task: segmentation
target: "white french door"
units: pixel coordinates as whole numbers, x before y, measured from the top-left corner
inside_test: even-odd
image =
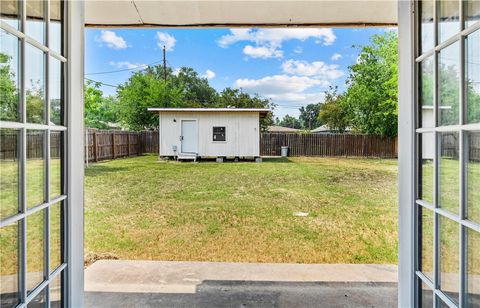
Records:
[[[480,307],[480,1],[474,0],[423,0],[415,3],[415,92],[415,122],[416,158],[414,175],[415,191],[415,262],[415,305],[419,307]]]
[[[83,115],[82,85],[83,47],[79,45],[83,36],[83,22],[82,17],[83,1],[41,0],[2,0],[0,15],[0,188],[0,299],[1,307],[61,307],[81,305],[83,285],[83,171],[82,147]],[[77,49],[72,48],[71,34],[76,31],[77,36]]]

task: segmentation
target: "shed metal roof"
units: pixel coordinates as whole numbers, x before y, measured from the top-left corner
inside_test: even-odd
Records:
[[[161,113],[159,112],[177,112],[175,113],[182,112],[258,112],[260,115],[260,117],[264,117],[271,111],[270,109],[260,108],[148,108],[148,111]]]

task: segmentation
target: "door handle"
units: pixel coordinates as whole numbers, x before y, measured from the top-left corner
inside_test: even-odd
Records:
[[[184,137],[182,136],[180,136],[180,141],[183,141]]]

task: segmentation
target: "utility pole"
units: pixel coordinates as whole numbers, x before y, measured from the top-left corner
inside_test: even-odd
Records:
[[[164,44],[163,49],[163,60],[164,76],[164,80],[166,83],[167,79],[166,62],[166,49]]]

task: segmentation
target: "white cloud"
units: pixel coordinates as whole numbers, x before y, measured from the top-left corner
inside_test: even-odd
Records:
[[[342,58],[342,55],[338,53],[335,53],[335,55],[334,53],[330,59],[333,61],[337,61]]]
[[[249,45],[248,45],[244,47],[243,52],[246,55],[253,58],[264,58],[262,59],[271,58],[279,58],[283,57],[283,51],[276,49],[278,48],[272,47],[268,47],[262,46],[256,47]]]
[[[180,72],[181,69],[179,68],[174,68],[173,70],[173,74],[174,76],[178,76]]]
[[[207,69],[205,73],[205,74],[202,75],[203,78],[212,79],[216,76],[216,73],[214,71]]]
[[[96,41],[101,43],[105,43],[109,48],[118,49],[123,49],[127,48],[127,44],[125,40],[120,36],[118,36],[115,32],[107,30],[102,30],[100,36],[96,38]]]
[[[260,96],[268,98],[278,105],[275,113],[278,114],[292,113],[296,114],[299,107],[314,103],[323,102],[325,97],[324,90],[331,85],[331,81],[341,77],[345,74],[334,64],[327,64],[321,61],[315,61],[311,62],[298,60],[287,60],[282,63],[282,68],[283,74],[268,76],[258,79],[237,79],[234,85],[237,88],[241,88],[247,92],[253,94],[259,94]]]
[[[120,69],[126,68],[127,69],[141,68],[145,68],[148,66],[145,64],[137,63],[133,63],[126,61],[121,61],[117,62],[113,61],[110,61],[109,64],[116,67]]]
[[[272,96],[283,94],[281,95],[296,93],[301,93],[306,90],[315,86],[326,87],[330,84],[328,81],[302,76],[275,75],[273,76],[267,76],[260,79],[238,79],[235,83],[235,87],[244,89],[250,93],[257,93],[262,96],[272,97]]]
[[[338,78],[344,75],[342,71],[338,69],[338,65],[331,64],[327,64],[321,61],[310,62],[298,60],[286,60],[282,65],[282,69],[284,73],[292,75],[309,76],[314,76],[321,79],[333,80]]]
[[[318,29],[312,28],[295,28],[273,29],[230,29],[230,34],[222,36],[218,42],[221,47],[225,47],[236,42],[245,41],[250,41],[260,45],[263,44],[267,44],[271,45],[280,44],[285,41],[294,39],[304,41],[310,38],[316,38],[323,42],[326,45],[330,45],[335,41],[336,37],[334,34],[332,29],[328,28],[322,28]]]
[[[176,43],[176,39],[171,35],[165,32],[157,32],[157,41],[158,39],[157,45],[158,47],[163,48],[164,45],[166,50],[167,51],[172,51]]]
[[[304,105],[314,103],[323,102],[325,96],[324,92],[315,92],[313,93],[294,93],[276,94],[272,94],[268,97],[277,102],[282,102],[283,107],[294,102],[293,106]]]
[[[297,54],[301,54],[303,52],[303,48],[300,46],[298,46],[294,48],[293,52]]]
[[[316,28],[287,28],[285,29],[230,29],[230,33],[221,37],[218,41],[219,46],[225,48],[232,44],[239,42],[251,42],[255,44],[255,46],[247,45],[242,51],[248,56],[262,58],[283,57],[282,43],[289,40],[297,40],[304,41],[308,39],[313,38],[320,43],[327,45],[331,45],[336,39],[332,29],[328,28],[314,29]]]
[[[234,85],[236,88],[240,88],[250,94],[258,94],[263,97],[268,98],[278,105],[274,112],[278,117],[287,114],[298,116],[298,108],[309,104],[323,102],[325,97],[324,90],[331,84],[328,80],[304,76],[291,76],[283,74],[279,75],[267,76],[260,79],[237,79]]]

